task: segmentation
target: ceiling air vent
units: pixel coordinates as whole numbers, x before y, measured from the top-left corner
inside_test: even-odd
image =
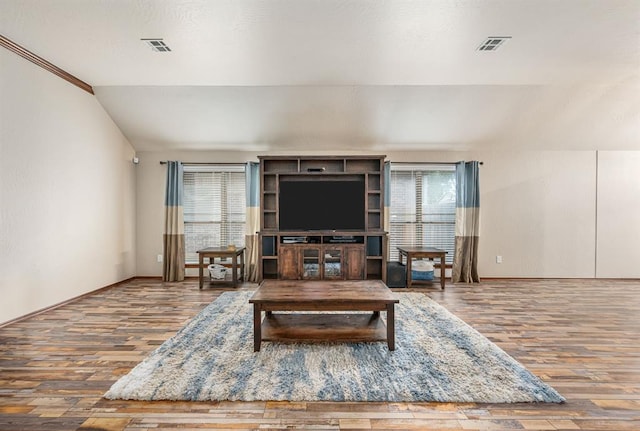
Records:
[[[489,37],[476,49],[479,51],[495,51],[506,41],[512,37]]]
[[[160,52],[170,52],[171,50],[165,43],[162,38],[147,38],[145,39],[140,39],[143,41],[149,46],[150,46],[153,51]]]

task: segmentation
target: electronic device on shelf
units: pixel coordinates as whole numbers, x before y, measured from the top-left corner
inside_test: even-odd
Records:
[[[340,236],[333,236],[329,238],[329,243],[359,243],[362,238],[362,236],[359,240],[357,237],[350,235],[344,235]]]
[[[283,236],[282,239],[282,243],[285,244],[307,243],[307,237],[305,236]]]

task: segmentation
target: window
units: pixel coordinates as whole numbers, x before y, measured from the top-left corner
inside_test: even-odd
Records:
[[[455,166],[451,165],[416,164],[403,164],[391,163],[390,199],[390,260],[398,260],[398,252],[396,247],[402,245],[433,247],[447,250],[446,262],[452,264],[455,242],[456,186]]]
[[[198,263],[197,250],[212,246],[225,246],[231,244],[244,247],[245,237],[246,205],[245,182],[245,165],[184,165],[184,202],[183,200],[186,263]]]

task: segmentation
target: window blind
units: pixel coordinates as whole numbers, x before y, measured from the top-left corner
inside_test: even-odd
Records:
[[[417,164],[391,164],[390,191],[390,260],[398,260],[397,246],[413,246],[436,247],[447,251],[446,262],[451,264],[453,257],[455,242],[456,183],[455,166],[451,165]]]
[[[184,198],[183,202],[185,239],[185,263],[198,263],[197,250],[213,246],[225,246],[232,244],[244,247],[245,237],[246,207],[246,186],[244,165],[184,165]]]

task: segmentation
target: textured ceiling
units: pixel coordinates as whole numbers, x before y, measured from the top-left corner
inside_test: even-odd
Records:
[[[137,150],[188,149],[245,149],[249,151],[314,149],[397,150],[428,149],[441,150],[515,148],[576,149],[640,149],[640,0],[444,0],[434,1],[234,0],[228,1],[0,0],[0,33],[93,86],[99,100]],[[476,49],[487,36],[512,36],[497,52],[480,52]],[[161,37],[173,50],[169,53],[154,53],[139,39]]]

